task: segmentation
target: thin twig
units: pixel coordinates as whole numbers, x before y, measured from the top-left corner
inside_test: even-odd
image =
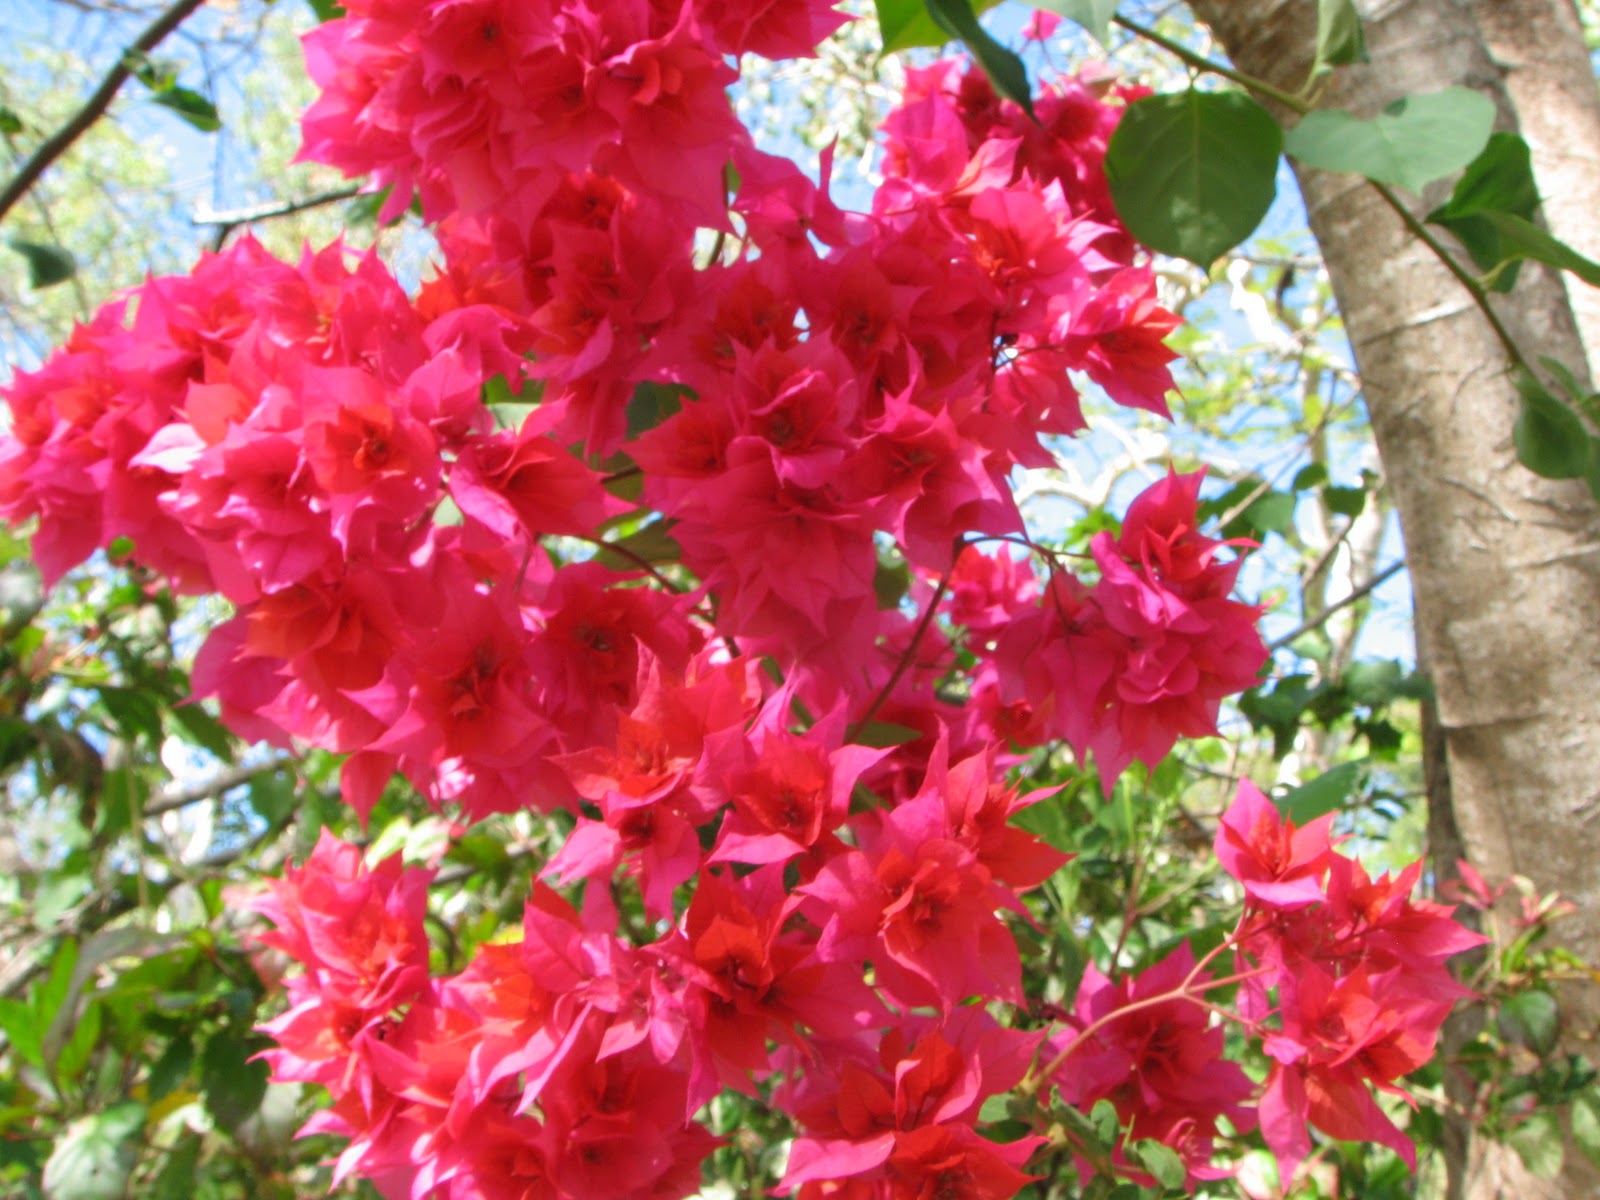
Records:
[[[1406,561],[1401,559],[1387,567],[1367,582],[1288,633],[1269,644],[1268,651],[1275,651],[1291,643],[1301,636],[1317,628],[1339,611],[1363,598],[1406,567]]]
[[[293,764],[294,759],[287,755],[254,764],[240,764],[226,769],[213,776],[185,786],[165,789],[144,806],[143,815],[147,817],[156,816],[205,800],[217,798],[233,788],[248,782],[260,775],[273,772]]]
[[[941,577],[922,617],[915,629],[907,646],[890,676],[861,717],[849,727],[844,738],[845,743],[854,742],[861,732],[865,730],[892,692],[912,662],[923,638],[933,621],[939,604],[948,588],[954,568],[953,564]],[[958,543],[954,553],[959,554],[961,547]]]
[[[349,185],[301,199],[282,201],[269,201],[254,206],[219,212],[207,209],[194,213],[191,217],[191,224],[198,227],[216,227],[218,231],[213,246],[218,249],[232,231],[238,227],[258,221],[291,215],[356,197],[360,192],[360,185]]]
[[[133,42],[106,75],[97,89],[74,116],[39,147],[0,194],[0,221],[24,197],[42,175],[106,110],[123,83],[131,76],[130,59],[150,52],[196,10],[204,4],[205,0],[178,0]]]

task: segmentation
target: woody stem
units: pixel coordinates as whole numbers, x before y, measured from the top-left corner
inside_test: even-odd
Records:
[[[923,638],[935,617],[938,606],[948,588],[954,567],[953,563],[940,578],[933,594],[907,646],[890,676],[861,717],[849,727],[843,739],[852,743],[871,722],[909,667]]]

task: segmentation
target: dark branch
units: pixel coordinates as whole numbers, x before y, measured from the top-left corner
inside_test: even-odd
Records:
[[[204,0],[178,0],[143,32],[105,76],[97,89],[74,116],[53,135],[41,144],[0,194],[0,221],[25,196],[43,174],[106,111],[122,84],[132,75],[127,62],[132,57],[149,53],[206,1]]]

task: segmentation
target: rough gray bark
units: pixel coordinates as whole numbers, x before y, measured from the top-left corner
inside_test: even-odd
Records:
[[[1519,402],[1505,374],[1505,354],[1469,297],[1363,181],[1304,169],[1298,173],[1312,228],[1324,254],[1364,385],[1367,405],[1406,541],[1421,652],[1431,666],[1448,766],[1451,813],[1469,858],[1491,878],[1521,873],[1576,900],[1581,915],[1562,925],[1563,937],[1587,960],[1600,962],[1600,819],[1591,820],[1600,774],[1600,510],[1581,485],[1546,482],[1518,466],[1510,438]],[[1464,83],[1494,97],[1509,128],[1519,119],[1468,0],[1362,0],[1371,63],[1338,71],[1323,103],[1370,116],[1398,97]],[[1193,7],[1240,69],[1294,92],[1306,78],[1314,43],[1315,5],[1299,0],[1193,0]],[[1517,288],[1496,310],[1530,360],[1548,354],[1587,374],[1582,344],[1562,283],[1543,272],[1525,269]],[[1524,1177],[1516,1160],[1476,1146],[1465,1195],[1522,1199],[1600,1196],[1600,1186],[1580,1155],[1568,1154],[1569,1174],[1548,1185]],[[1600,1017],[1600,998],[1592,988],[1565,997],[1568,1034],[1586,1035]]]
[[[1595,203],[1600,194],[1600,95],[1573,0],[1472,0],[1471,8],[1493,62],[1499,68],[1521,132],[1530,147],[1543,199],[1543,216],[1552,233],[1590,258],[1600,258],[1600,221],[1595,220]],[[1600,291],[1568,276],[1564,281],[1593,374],[1600,368]]]

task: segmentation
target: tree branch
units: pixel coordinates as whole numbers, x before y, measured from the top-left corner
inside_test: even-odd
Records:
[[[843,740],[847,743],[853,742],[865,730],[892,692],[910,665],[924,636],[933,622],[939,604],[949,586],[954,569],[954,562],[942,575],[928,604],[905,649],[889,677],[860,718],[847,729]],[[951,553],[959,557],[963,544],[958,540]]]
[[[300,199],[268,202],[243,208],[218,212],[207,209],[195,212],[191,218],[191,225],[217,228],[213,249],[219,249],[229,234],[239,226],[263,220],[292,215],[355,197],[360,194],[360,185],[348,185]]]
[[[146,817],[157,816],[205,800],[219,797],[231,789],[247,782],[262,774],[269,773],[292,764],[294,760],[286,755],[255,764],[240,764],[226,769],[208,778],[186,786],[164,789],[145,806],[142,815]]]
[[[149,53],[195,11],[204,4],[206,0],[177,0],[133,42],[105,76],[96,90],[75,115],[53,135],[38,147],[0,194],[0,221],[25,196],[43,174],[106,111],[122,84],[132,75],[127,62],[131,55]]]
[[[1269,651],[1274,651],[1289,644],[1301,636],[1317,628],[1339,611],[1365,597],[1389,579],[1405,568],[1406,562],[1402,558],[1338,601],[1332,604],[1289,633],[1268,644]]]

